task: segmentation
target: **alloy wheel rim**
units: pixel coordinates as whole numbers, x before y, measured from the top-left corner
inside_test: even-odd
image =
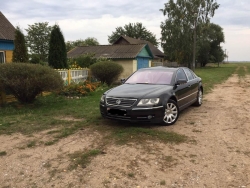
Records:
[[[178,115],[178,110],[176,105],[172,103],[167,103],[165,110],[163,121],[166,123],[173,123],[176,119]]]
[[[202,104],[202,91],[199,91],[199,95],[198,98],[199,104]]]

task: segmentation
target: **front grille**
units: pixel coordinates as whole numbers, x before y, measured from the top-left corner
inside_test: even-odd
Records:
[[[120,98],[107,97],[106,100],[107,105],[117,106],[126,107],[130,107],[138,100],[136,99]]]

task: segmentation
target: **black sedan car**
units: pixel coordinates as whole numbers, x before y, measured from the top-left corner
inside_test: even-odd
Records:
[[[150,68],[144,68],[136,71],[119,86],[106,91],[102,96],[100,102],[100,111],[103,117],[111,119],[141,122],[163,123],[166,125],[172,125],[177,121],[180,111],[193,104],[199,107],[202,103],[203,91],[202,80],[191,70],[185,67],[172,68],[164,67],[152,67]]]

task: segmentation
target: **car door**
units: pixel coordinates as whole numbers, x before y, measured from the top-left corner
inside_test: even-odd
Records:
[[[185,106],[188,102],[189,99],[186,97],[188,96],[190,92],[190,88],[188,87],[187,83],[182,83],[184,84],[176,85],[175,88],[175,95],[177,98],[177,102],[180,109],[186,108],[185,107]],[[179,80],[186,80],[186,82],[188,81],[187,77],[183,69],[181,68],[180,68],[177,70],[175,82],[177,82]]]
[[[184,68],[184,70],[188,79],[188,83],[187,81],[188,87],[190,87],[189,99],[188,103],[192,103],[196,100],[197,96],[198,89],[199,83],[195,78],[190,69],[186,68]]]

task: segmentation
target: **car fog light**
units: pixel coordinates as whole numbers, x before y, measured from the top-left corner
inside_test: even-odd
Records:
[[[154,116],[150,115],[149,114],[148,119],[152,119],[152,117]]]

